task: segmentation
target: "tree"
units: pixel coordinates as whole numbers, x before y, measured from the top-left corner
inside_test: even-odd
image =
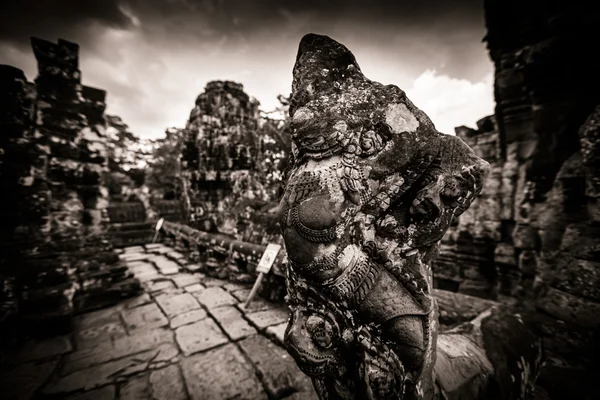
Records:
[[[181,167],[180,158],[183,150],[185,137],[187,130],[173,127],[166,129],[164,138],[159,139],[152,141],[150,154],[152,155],[147,159],[148,167],[146,177],[146,183],[151,192],[162,193],[164,197],[167,192],[174,192],[175,197],[178,197],[178,193],[181,189],[181,183],[180,179]]]

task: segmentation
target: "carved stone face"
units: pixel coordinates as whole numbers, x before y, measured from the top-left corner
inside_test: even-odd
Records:
[[[399,357],[415,390],[428,390],[422,378],[433,367],[436,319],[430,264],[437,251],[437,245],[455,217],[461,214],[480,191],[490,166],[475,155],[461,139],[437,132],[428,117],[411,103],[399,88],[375,83],[363,77],[353,55],[342,45],[324,36],[308,35],[301,42],[295,69],[291,107],[294,163],[288,179],[282,201],[283,210],[281,224],[289,260],[288,289],[291,296],[303,285],[308,285],[337,307],[351,314],[356,324],[350,324],[348,336],[357,336],[360,330],[381,338],[383,344],[376,349],[393,348],[393,355],[367,355],[348,376],[357,376],[379,362],[368,360],[388,360],[365,376],[380,377],[367,383],[370,398],[384,398],[372,393],[389,392],[385,382],[396,382],[405,371],[394,358]],[[293,314],[286,338],[290,351],[302,369],[313,376],[339,374],[340,365],[351,365],[340,350],[340,328],[325,305],[307,301],[290,302]]]

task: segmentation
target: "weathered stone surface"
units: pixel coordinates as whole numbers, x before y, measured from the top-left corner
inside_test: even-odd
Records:
[[[266,389],[270,395],[279,398],[298,390],[298,386],[302,386],[305,382],[305,380],[291,356],[283,349],[264,337],[259,335],[255,335],[240,341],[240,346],[245,353],[251,360],[259,372]]]
[[[186,312],[192,310],[200,308],[198,301],[192,295],[188,293],[183,293],[181,294],[174,294],[176,295],[164,294],[156,297],[156,301],[168,318],[172,318],[178,315]]]
[[[284,343],[284,336],[287,326],[287,322],[282,323],[277,325],[267,327],[266,333],[269,335],[281,345],[285,344]]]
[[[282,323],[288,321],[289,317],[289,311],[285,308],[277,308],[268,310],[249,313],[245,314],[246,318],[259,329],[264,329],[270,326],[277,325]]]
[[[155,296],[163,292],[168,291],[175,288],[174,283],[170,280],[164,278],[157,274],[158,279],[154,279],[146,283],[149,292]]]
[[[179,327],[175,332],[177,342],[182,351],[186,356],[192,354],[210,349],[214,347],[228,342],[227,338],[213,320],[209,318],[207,318],[191,324]]]
[[[207,312],[203,309],[199,308],[179,314],[174,317],[170,320],[170,327],[173,329],[199,321],[207,317]]]
[[[122,384],[119,389],[119,396],[120,400],[132,400],[147,399],[151,399],[152,397],[150,390],[149,379],[149,374],[143,374],[131,378]]]
[[[196,275],[192,274],[184,273],[179,273],[181,274],[174,275],[169,278],[174,282],[177,287],[182,288],[192,285],[197,284],[201,281],[200,277]]]
[[[70,400],[111,400],[116,399],[116,389],[114,385],[110,385],[102,388],[93,390],[80,394],[73,396],[67,398]]]
[[[179,265],[175,262],[169,259],[164,256],[154,256],[148,259],[153,262],[160,272],[165,275],[171,275],[175,274],[179,272]]]
[[[473,319],[482,312],[498,303],[488,300],[462,294],[436,289],[434,293],[439,309],[439,320],[441,324],[448,325],[453,325]]]
[[[550,287],[546,295],[537,300],[536,304],[538,308],[543,310],[549,314],[564,321],[573,322],[585,327],[596,328],[600,327],[600,304],[592,301],[581,298]]]
[[[123,303],[126,307],[127,308],[133,308],[137,307],[141,305],[147,304],[152,301],[148,293],[143,293],[133,298],[127,300]]]
[[[178,365],[170,365],[170,366],[151,372],[149,380],[152,397],[156,399],[186,400],[188,398],[186,391],[185,384]]]
[[[193,293],[197,300],[209,309],[236,304],[237,300],[233,297],[230,294],[220,287],[207,287],[207,288]]]
[[[202,290],[206,288],[201,284],[197,283],[192,285],[191,285],[184,288],[185,291],[191,293],[197,292]]]
[[[256,376],[253,367],[245,359],[235,345],[230,344],[220,348],[186,358],[180,364],[191,399],[196,400],[246,399],[266,400],[268,398]],[[235,386],[231,382],[236,382]]]
[[[112,360],[148,350],[154,348],[163,343],[174,343],[173,331],[161,329],[155,329],[147,331],[142,330],[132,336],[128,336],[116,339],[114,342],[104,342],[96,346],[85,348],[69,354],[65,356],[64,361],[63,368],[61,372],[63,375],[75,371]]]
[[[142,372],[149,368],[152,363],[159,363],[171,360],[177,356],[178,351],[174,345],[169,343],[164,343],[143,352],[101,364],[97,364],[85,369],[77,369],[73,372],[65,376],[61,377],[55,382],[44,388],[43,392],[46,394],[53,394],[83,390],[88,390],[111,383],[113,383],[126,377]]]
[[[234,307],[226,306],[212,309],[211,313],[230,339],[237,340],[255,334],[256,332],[255,328],[249,325],[247,321],[243,317],[241,312]]]
[[[151,303],[130,309],[126,309],[121,312],[126,325],[127,330],[130,331],[143,328],[144,330],[156,328],[168,325],[168,320],[155,303]]]
[[[3,369],[0,374],[0,388],[3,398],[12,399],[30,399],[34,397],[34,393],[45,383],[58,366],[58,360],[49,360],[42,362],[33,362],[19,365],[12,369]]]
[[[19,354],[19,362],[24,363],[30,361],[43,359],[60,355],[71,352],[74,349],[68,336],[58,336],[56,337],[40,340],[30,340],[25,343]]]

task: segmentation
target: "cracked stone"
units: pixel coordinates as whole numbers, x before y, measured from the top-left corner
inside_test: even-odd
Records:
[[[186,273],[181,273],[171,277],[171,279],[175,284],[176,286],[180,288],[184,288],[191,285],[198,284],[200,281],[200,277],[197,276],[192,274]]]
[[[288,322],[284,322],[282,323],[277,325],[271,326],[267,328],[266,332],[272,337],[279,343],[283,346],[285,332],[287,328],[288,324]]]
[[[235,305],[238,301],[228,293],[224,289],[220,287],[207,287],[207,288],[197,292],[192,293],[198,300],[201,303],[210,309],[223,306],[230,305]]]
[[[136,329],[152,329],[168,325],[168,321],[159,308],[155,303],[151,303],[138,307],[122,311],[122,315],[129,333],[130,332]]]
[[[241,289],[243,290],[238,290],[232,293],[233,296],[240,302],[245,302],[247,299],[251,291],[250,289]]]
[[[280,308],[263,311],[253,312],[245,314],[247,319],[248,319],[255,325],[260,329],[263,329],[271,326],[280,324],[288,321],[289,315],[288,309],[284,308]]]
[[[119,389],[119,396],[120,400],[128,400],[151,399],[151,392],[150,394],[149,377],[147,373],[143,375],[134,377],[121,385]]]
[[[181,349],[186,356],[209,349],[228,342],[227,338],[212,319],[207,318],[192,324],[179,327],[175,332],[176,339]]]
[[[44,362],[33,362],[20,365],[10,370],[3,369],[0,375],[0,392],[3,398],[10,399],[29,399],[34,398],[34,394],[40,386],[46,382],[58,365],[58,360],[51,360]]]
[[[112,400],[116,398],[116,391],[114,385],[109,385],[111,386],[106,386],[102,388],[94,390],[79,394],[74,396],[68,397],[68,400]]]
[[[100,364],[84,369],[77,369],[72,373],[62,377],[57,381],[43,389],[44,394],[55,394],[80,390],[88,390],[125,379],[129,376],[146,370],[151,362],[158,362],[177,353],[177,350],[173,344],[165,343],[144,352],[130,355],[126,357]]]
[[[18,356],[19,363],[24,363],[30,361],[38,360],[64,354],[72,351],[73,348],[68,336],[58,336],[41,340],[37,340],[33,339],[26,342],[21,349]]]
[[[148,331],[141,331],[131,336],[128,336],[117,339],[113,342],[104,342],[99,345],[89,348],[82,349],[64,356],[62,372],[63,375],[92,366],[133,354],[142,352],[156,347],[160,344],[174,342],[173,331],[162,329],[156,329]]]
[[[167,317],[172,318],[179,314],[195,309],[200,308],[198,301],[189,293],[181,293],[183,294],[171,295],[161,295],[156,297],[156,301],[163,311],[167,316]]]
[[[185,384],[178,365],[171,365],[165,368],[156,370],[151,373],[149,381],[150,381],[151,393],[155,399],[183,400],[187,399]]]
[[[263,336],[259,335],[255,335],[238,342],[245,354],[250,358],[262,377],[262,380],[268,392],[276,398],[280,398],[286,395],[305,388],[306,384],[306,377],[299,369],[290,355],[282,348]]]
[[[235,345],[231,344],[184,359],[181,363],[182,372],[192,400],[248,399],[266,400],[267,396],[257,378],[253,367],[247,361]],[[237,383],[232,386],[232,382]]]
[[[233,307],[221,307],[213,309],[211,312],[214,317],[229,337],[233,340],[237,340],[257,333],[254,327],[250,326],[246,320],[242,316],[241,312]]]
[[[191,293],[199,291],[204,289],[205,288],[202,284],[196,283],[198,284],[191,285],[184,288],[186,292],[190,292]]]
[[[174,329],[184,325],[188,325],[195,322],[199,321],[207,317],[207,312],[203,309],[199,308],[199,309],[192,310],[178,315],[172,318],[170,322],[170,328]]]
[[[164,256],[155,256],[149,259],[149,260],[153,262],[161,273],[165,275],[170,275],[175,274],[179,272],[179,265],[175,262],[169,259]]]
[[[125,308],[134,308],[139,306],[142,305],[150,303],[152,300],[149,294],[147,293],[142,293],[136,297],[126,300],[122,303],[127,307]]]
[[[162,292],[169,289],[173,289],[175,288],[174,283],[169,280],[162,279],[158,280],[155,280],[148,283],[148,291],[154,294],[155,293]]]

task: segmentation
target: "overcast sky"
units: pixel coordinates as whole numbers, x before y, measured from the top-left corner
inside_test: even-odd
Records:
[[[299,41],[303,35],[310,32],[327,35],[346,45],[355,55],[366,77],[387,84],[395,84],[404,90],[415,104],[429,114],[439,131],[452,134],[457,125],[473,125],[477,119],[493,113],[493,68],[482,40],[485,33],[482,0],[373,0],[361,1],[315,0],[292,1],[273,0],[21,0],[3,2],[0,6],[0,64],[9,64],[23,69],[30,80],[36,77],[37,68],[28,37],[36,36],[53,41],[63,38],[80,44],[80,66],[83,84],[107,90],[107,113],[120,115],[136,135],[146,138],[160,137],[168,126],[183,127],[198,95],[210,80],[233,80],[243,84],[246,92],[261,101],[261,109],[268,111],[277,106],[277,94],[288,95],[291,89],[291,75]]]

